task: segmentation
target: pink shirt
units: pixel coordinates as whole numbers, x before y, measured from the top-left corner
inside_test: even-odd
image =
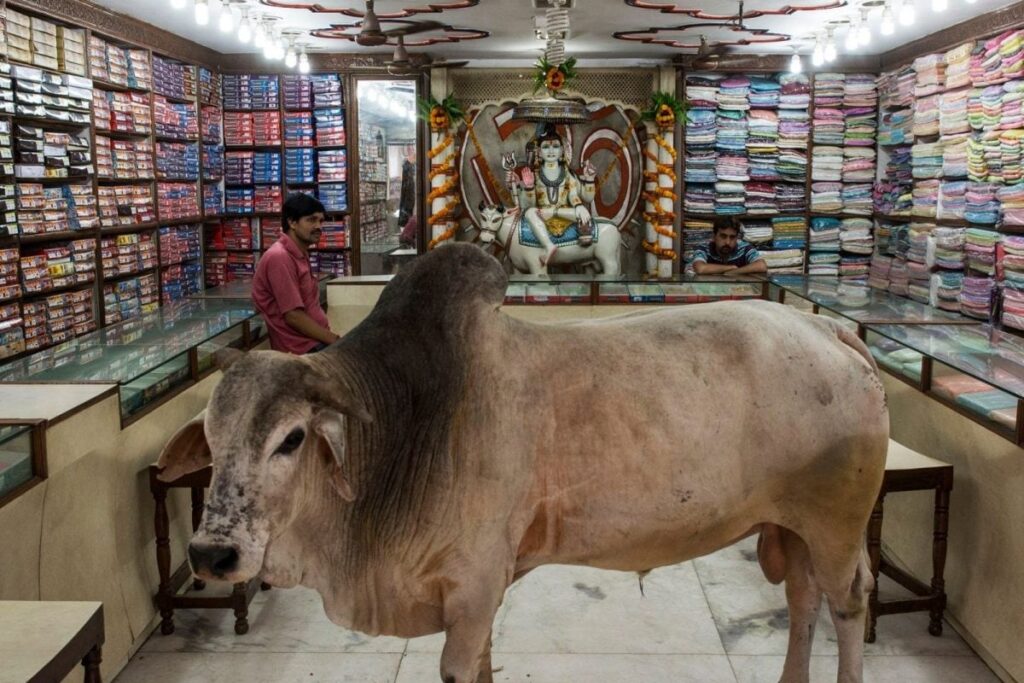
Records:
[[[291,310],[302,309],[313,321],[329,330],[329,322],[320,304],[318,282],[311,272],[308,259],[288,235],[284,234],[260,259],[253,281],[252,296],[254,304],[267,323],[271,349],[303,355],[321,342],[302,335],[288,325],[283,317]]]

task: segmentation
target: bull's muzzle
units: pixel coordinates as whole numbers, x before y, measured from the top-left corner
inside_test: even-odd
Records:
[[[221,578],[237,569],[239,561],[239,554],[236,547],[228,545],[190,543],[188,547],[188,556],[193,572],[198,576],[210,578]]]

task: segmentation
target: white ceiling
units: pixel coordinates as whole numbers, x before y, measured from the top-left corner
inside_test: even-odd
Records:
[[[481,0],[477,6],[434,14],[418,14],[413,20],[438,19],[452,26],[490,31],[490,38],[411,49],[439,58],[484,58],[491,64],[496,60],[507,60],[516,65],[532,62],[541,53],[544,43],[534,37],[534,18],[544,13],[534,8],[531,0]],[[702,22],[682,14],[671,14],[628,6],[623,0],[576,0],[570,14],[571,36],[566,45],[566,54],[588,59],[630,58],[645,61],[693,52],[660,45],[649,45],[612,38],[614,31],[641,31],[649,27],[669,27]],[[191,0],[183,11],[172,9],[169,0],[93,0],[102,6],[136,17],[224,53],[255,52],[251,45],[240,44],[234,35],[218,31],[216,11],[209,25],[200,27],[193,20]],[[872,31],[872,43],[857,53],[876,54],[1008,4],[1007,0],[978,0],[972,5],[963,0],[948,0],[949,8],[940,14],[931,9],[931,0],[913,0],[918,20],[910,27],[898,26],[893,36],[879,35],[880,9],[874,10],[869,21]],[[852,17],[857,0],[842,8],[748,19],[747,27],[791,34],[806,54],[810,48],[810,39],[830,21]],[[331,24],[352,24],[358,20],[336,13],[313,13],[306,9],[286,9],[258,4],[261,0],[247,0],[255,10],[281,17],[280,26],[308,31],[326,28]],[[313,38],[309,41],[316,52],[390,52],[390,48],[363,48],[350,41]],[[685,7],[702,8],[706,13],[735,14],[738,4],[732,0],[694,0]],[[412,6],[424,6],[439,0],[376,0],[378,15]],[[658,35],[695,42],[702,31],[711,41],[730,34],[714,28]],[[791,43],[743,46],[739,51],[752,53],[789,52]],[[781,0],[747,0],[746,11],[776,9],[786,4]],[[363,8],[361,0],[320,0],[322,8]],[[792,5],[826,4],[830,0],[793,0]],[[837,44],[842,55],[845,28],[836,31]],[[276,0],[292,4],[313,3],[317,0]],[[668,5],[684,6],[683,0],[662,0]]]

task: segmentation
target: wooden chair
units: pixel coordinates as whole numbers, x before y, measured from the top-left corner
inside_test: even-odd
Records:
[[[84,683],[101,683],[100,667],[104,630],[103,608],[101,602],[17,601],[0,601],[0,681],[25,681],[36,683],[64,680],[80,663],[84,668]]]
[[[921,611],[927,611],[930,615],[928,631],[932,636],[941,636],[943,627],[942,620],[947,599],[944,582],[944,570],[946,558],[950,495],[953,485],[953,466],[912,450],[890,439],[885,474],[882,487],[869,522],[867,538],[871,569],[875,579],[875,587],[869,598],[869,615],[866,625],[865,642],[875,642],[877,617],[885,615]],[[935,490],[934,519],[932,534],[932,577],[930,587],[889,562],[882,556],[881,547],[884,501],[888,494],[903,491],[920,491]],[[881,572],[913,593],[915,598],[881,601],[878,596],[878,577]]]

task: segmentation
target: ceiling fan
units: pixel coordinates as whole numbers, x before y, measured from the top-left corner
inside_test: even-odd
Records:
[[[458,68],[466,65],[469,61],[435,62],[428,61],[417,65],[413,63],[404,44],[404,36],[408,33],[404,31],[391,34],[397,36],[397,42],[392,60],[385,62],[390,75],[400,76],[413,74],[431,68]]]
[[[435,21],[413,22],[407,22],[401,27],[382,31],[379,20],[374,11],[374,0],[366,0],[366,11],[360,23],[361,29],[356,38],[356,43],[362,46],[375,47],[386,44],[389,38],[396,35],[407,35],[434,30],[443,27],[442,23]]]
[[[690,63],[694,66],[701,67],[711,64],[716,65],[719,57],[736,51],[735,46],[723,44],[710,45],[706,36],[701,34],[700,41],[694,60]],[[738,11],[736,16],[718,24],[719,27],[742,31],[746,29],[744,22],[744,0],[740,0],[738,4]],[[717,24],[702,24],[706,26],[714,26]]]

